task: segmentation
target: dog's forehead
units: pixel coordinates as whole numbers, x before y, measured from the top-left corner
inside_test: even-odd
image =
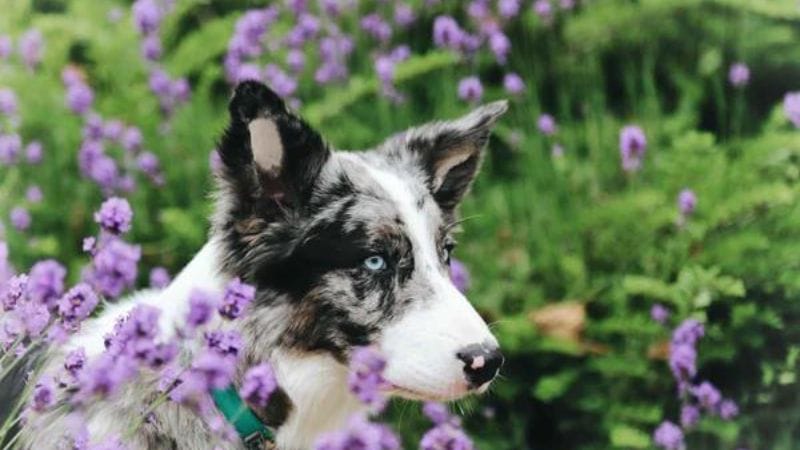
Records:
[[[363,226],[367,229],[384,230],[391,228],[407,234],[435,234],[442,224],[442,213],[430,194],[422,170],[412,161],[403,161],[388,157],[384,154],[372,152],[336,152],[323,170],[318,191],[324,199],[319,199],[321,204],[335,205],[344,203],[348,204],[346,220],[354,226]]]

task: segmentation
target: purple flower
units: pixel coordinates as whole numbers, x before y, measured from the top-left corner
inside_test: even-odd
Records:
[[[10,89],[5,88],[0,90],[0,114],[2,114],[11,117],[15,116],[17,112],[18,106],[17,98],[15,93]]]
[[[126,150],[132,152],[136,151],[140,149],[143,141],[142,132],[136,127],[128,127],[124,132],[120,139],[120,145]]]
[[[32,141],[26,146],[25,153],[26,159],[28,163],[32,165],[36,165],[41,163],[43,158],[43,148],[41,143],[37,141]]]
[[[668,319],[670,315],[669,310],[661,304],[657,303],[652,306],[650,313],[653,320],[658,323],[663,325]]]
[[[697,202],[697,198],[695,194],[692,190],[688,189],[684,189],[679,193],[678,200],[678,207],[681,214],[684,217],[692,214],[696,208]]]
[[[5,35],[0,35],[0,60],[7,60],[10,56],[13,50],[13,44],[12,40],[9,36]]]
[[[62,296],[58,303],[58,310],[61,317],[66,326],[71,329],[76,329],[80,322],[89,316],[99,303],[99,299],[91,287],[85,283],[79,283]]]
[[[0,134],[0,164],[10,165],[16,163],[22,147],[22,144],[20,136],[16,134]]]
[[[511,43],[507,36],[500,31],[492,33],[489,37],[489,46],[496,59],[499,64],[506,64],[507,56],[511,49]]]
[[[343,430],[323,435],[317,441],[314,446],[314,450],[396,450],[400,448],[400,442],[396,435],[386,425],[370,422],[366,417],[357,414],[350,418],[347,427]]]
[[[538,16],[546,23],[548,23],[552,20],[553,16],[553,10],[552,5],[549,0],[536,0],[533,5],[534,12]]]
[[[397,25],[401,27],[405,28],[411,25],[416,20],[416,16],[413,9],[410,5],[400,2],[395,5],[394,12],[394,20]]]
[[[474,449],[474,445],[469,438],[460,427],[452,423],[446,422],[436,426],[425,433],[420,442],[420,450],[470,450]]]
[[[747,65],[741,62],[737,62],[732,65],[729,70],[729,80],[732,85],[737,88],[746,86],[749,82],[750,78],[750,71]]]
[[[127,232],[131,229],[131,223],[133,216],[133,212],[127,200],[117,197],[112,197],[103,202],[99,211],[95,213],[94,218],[97,223],[106,231],[112,234],[117,235],[123,234]]]
[[[551,157],[556,158],[554,159],[562,158],[564,155],[564,148],[561,144],[555,143],[557,144],[554,144],[551,150]]]
[[[166,268],[162,267],[156,267],[151,270],[149,277],[149,283],[151,288],[160,289],[166,288],[171,282],[171,278],[169,273]]]
[[[31,398],[31,409],[38,412],[43,412],[51,408],[56,403],[56,387],[55,382],[51,376],[43,376],[35,384]]]
[[[254,300],[256,292],[255,287],[241,282],[239,278],[234,278],[226,287],[225,292],[221,303],[218,310],[221,316],[232,320],[240,317],[243,312],[250,303]]]
[[[160,37],[156,34],[152,34],[145,37],[142,41],[140,47],[141,53],[144,58],[149,61],[157,61],[161,58],[162,54],[162,47]]]
[[[242,398],[249,404],[262,408],[266,406],[271,395],[277,388],[277,382],[271,366],[267,363],[263,363],[252,367],[245,373],[239,393]]]
[[[103,126],[103,136],[107,139],[114,141],[116,141],[120,139],[125,130],[124,124],[119,120],[110,120],[105,122]]]
[[[164,12],[156,0],[136,0],[132,7],[134,22],[137,27],[139,32],[146,35],[157,31],[163,19]]]
[[[459,26],[455,19],[449,16],[437,16],[434,22],[433,31],[433,36],[434,42],[437,47],[442,47],[454,50],[459,50],[462,44],[464,33]]]
[[[33,185],[28,187],[26,191],[26,200],[31,203],[39,203],[43,200],[43,195],[41,189],[37,185]]]
[[[235,369],[235,365],[231,364],[230,360],[216,352],[206,351],[198,356],[193,362],[190,371],[181,377],[180,384],[171,394],[171,398],[177,402],[182,402],[194,399],[198,396],[206,393],[213,389],[223,389],[229,385],[234,374]]]
[[[31,302],[27,302],[20,305],[18,309],[18,315],[21,319],[25,330],[29,337],[35,337],[40,335],[45,330],[50,322],[51,316],[47,306],[43,304]]]
[[[236,358],[239,354],[244,345],[241,337],[239,333],[233,330],[227,331],[209,331],[203,334],[207,348],[215,351],[221,355]]]
[[[423,411],[424,415],[430,419],[435,425],[438,425],[447,422],[452,418],[447,408],[444,404],[436,402],[425,402],[423,406]]]
[[[213,314],[217,304],[217,300],[211,293],[196,289],[189,294],[189,310],[187,318],[187,324],[193,329],[206,324],[213,318]]]
[[[787,117],[796,127],[800,128],[800,91],[795,92],[791,92],[787,93],[784,99],[784,112]]]
[[[67,90],[66,97],[66,103],[68,108],[76,114],[83,115],[90,111],[94,100],[94,94],[91,88],[82,82],[78,82],[70,85]]]
[[[26,208],[17,206],[11,210],[9,219],[13,227],[19,231],[24,231],[28,230],[31,224],[32,220],[30,214]]]
[[[555,119],[551,115],[547,114],[543,114],[538,117],[537,123],[537,127],[541,133],[547,136],[551,136],[555,134],[557,130],[557,125]]]
[[[32,70],[36,68],[41,61],[44,43],[41,33],[35,29],[30,29],[21,36],[18,44],[20,53],[26,66]]]
[[[692,377],[696,374],[696,362],[697,354],[694,347],[685,343],[677,344],[673,342],[670,348],[669,365],[675,378],[679,380],[686,380]]]
[[[20,274],[12,277],[6,283],[5,280],[0,280],[6,284],[0,284],[2,287],[1,293],[3,310],[8,311],[14,310],[20,302],[24,300],[27,292],[28,276],[24,274]]]
[[[731,420],[739,414],[739,408],[733,400],[725,399],[720,402],[719,407],[719,414],[722,419],[727,420]]]
[[[376,411],[382,410],[385,405],[386,400],[381,390],[387,387],[388,383],[383,377],[383,372],[386,366],[386,361],[378,351],[371,347],[358,347],[353,351],[350,362],[350,372],[348,378],[348,385],[350,389],[359,399],[363,403],[369,406]]]
[[[376,13],[365,15],[360,21],[361,29],[378,41],[384,43],[390,39],[392,34],[392,29],[389,23],[385,21]]]
[[[525,85],[523,79],[517,74],[512,72],[505,74],[503,82],[504,88],[508,93],[513,95],[517,95],[521,93],[525,90]]]
[[[561,9],[564,10],[570,10],[574,8],[576,3],[575,0],[560,0],[559,4]]]
[[[115,357],[107,352],[94,359],[79,374],[79,380],[78,385],[80,388],[74,399],[78,402],[83,402],[94,396],[107,397],[113,394],[125,383],[135,377],[138,371],[138,367],[135,361],[130,358],[122,356]]]
[[[706,380],[699,385],[691,389],[691,393],[695,396],[700,404],[709,411],[714,411],[722,399],[721,395],[718,389]]]
[[[452,257],[450,264],[450,278],[453,283],[460,292],[466,293],[470,285],[470,275],[466,266],[460,261]]]
[[[472,102],[477,102],[482,98],[483,92],[483,87],[478,77],[470,76],[461,80],[458,85],[458,95],[461,100]]]
[[[520,8],[520,4],[519,0],[499,0],[498,5],[498,12],[501,17],[508,19],[515,17],[519,12]]]
[[[676,425],[669,421],[664,421],[655,431],[653,435],[653,440],[656,445],[667,450],[681,450],[685,448],[683,431]]]
[[[101,246],[94,256],[92,267],[89,274],[89,279],[97,290],[103,295],[110,298],[116,298],[126,289],[133,286],[138,271],[137,266],[142,253],[140,247],[129,244],[117,238],[111,238]]]
[[[77,379],[85,365],[87,360],[85,351],[83,347],[80,347],[69,352],[66,356],[64,362],[64,368],[67,374],[71,376],[73,379]]]
[[[622,160],[622,166],[624,171],[635,171],[640,169],[647,145],[647,141],[644,132],[640,127],[634,125],[630,125],[623,128],[620,133],[620,149]]]
[[[305,56],[304,52],[298,49],[291,49],[287,54],[286,61],[287,65],[292,72],[297,73],[302,72],[305,66]]]
[[[680,420],[682,428],[690,428],[697,424],[700,418],[700,410],[696,406],[690,405],[684,405],[681,410]]]
[[[704,328],[701,323],[694,319],[687,319],[679,325],[673,332],[672,337],[672,344],[686,344],[692,346],[694,346],[699,339],[704,336]]]
[[[28,294],[32,301],[50,307],[55,306],[58,299],[64,291],[64,280],[67,272],[65,268],[55,260],[45,260],[37,263],[30,269],[28,284]]]

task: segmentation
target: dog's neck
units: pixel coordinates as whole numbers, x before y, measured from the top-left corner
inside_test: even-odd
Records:
[[[259,363],[266,359],[272,364],[281,392],[274,398],[276,410],[266,411],[259,415],[266,418],[276,417],[279,423],[267,423],[275,427],[277,448],[284,450],[311,448],[320,434],[338,429],[345,425],[349,417],[362,408],[357,400],[349,391],[347,385],[347,368],[328,354],[309,354],[289,351],[274,347],[282,331],[288,325],[282,311],[285,306],[262,307],[256,314],[261,315],[256,322],[261,324],[270,323],[269,330],[260,329],[256,333],[252,328],[248,329],[248,319],[241,320],[238,325],[245,343],[246,355],[240,361],[241,367],[237,371],[240,375],[251,365]],[[221,257],[217,241],[211,239],[168,288],[166,293],[185,294],[172,297],[186,299],[190,291],[197,287],[221,291],[230,278],[219,270]],[[184,308],[176,308],[174,320],[182,316]]]

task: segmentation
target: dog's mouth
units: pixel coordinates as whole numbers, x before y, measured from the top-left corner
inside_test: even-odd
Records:
[[[443,392],[431,392],[418,389],[410,388],[393,383],[392,382],[386,390],[388,394],[411,400],[422,401],[448,402],[458,400],[470,394],[483,394],[488,388],[490,383],[488,382],[477,388],[469,388],[466,386],[455,387]]]

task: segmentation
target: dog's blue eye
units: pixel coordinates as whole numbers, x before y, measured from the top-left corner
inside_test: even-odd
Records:
[[[386,267],[386,263],[383,257],[378,255],[372,255],[364,260],[364,267],[371,271],[376,272],[382,270]]]

